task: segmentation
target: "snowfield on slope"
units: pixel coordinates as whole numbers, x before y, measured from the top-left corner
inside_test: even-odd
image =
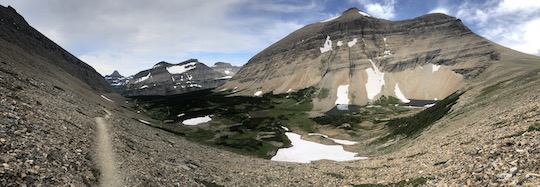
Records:
[[[410,101],[411,100],[407,99],[401,91],[398,85],[398,83],[396,83],[395,90],[394,89],[396,97],[401,100],[401,101],[405,103],[409,103]]]
[[[366,157],[356,157],[357,153],[346,151],[344,150],[342,145],[326,145],[310,141],[302,140],[300,135],[295,133],[289,132],[284,133],[289,139],[291,141],[292,147],[279,149],[274,157],[271,158],[271,160],[276,161],[293,162],[300,163],[309,163],[313,161],[322,160],[345,161],[359,160],[364,159],[369,159]]]
[[[103,95],[101,95],[102,98],[110,102],[114,103],[114,101],[110,99]]]
[[[439,69],[441,66],[442,65],[438,65],[432,64],[432,73],[434,73],[439,70]]]
[[[212,120],[209,115],[207,115],[203,117],[199,117],[188,119],[183,121],[182,124],[191,126],[198,125],[204,123],[206,123]]]
[[[151,77],[151,73],[147,73],[149,74],[145,76],[138,79],[134,81],[134,83],[138,83],[146,80]]]
[[[346,85],[342,85],[338,86],[337,91],[337,97],[338,97],[335,102],[336,105],[338,110],[348,110],[348,106],[350,101],[349,99],[348,88],[349,90],[349,86],[348,84]]]
[[[368,76],[368,80],[366,84],[367,95],[368,99],[372,100],[372,99],[382,91],[382,88],[385,84],[384,75],[385,74],[379,71],[379,70],[371,59],[370,58],[371,65],[372,63],[372,68],[368,68],[365,70]]]
[[[354,38],[352,41],[348,42],[348,47],[353,47],[357,42],[357,38]]]
[[[328,22],[336,19],[340,17],[342,15],[337,15],[339,16],[332,17],[322,21],[319,22],[321,23]]]
[[[330,40],[330,36],[327,36],[327,37],[322,48],[321,46],[320,49],[321,53],[326,53],[324,52],[332,51],[332,41]]]
[[[198,62],[192,62],[182,65],[176,65],[168,67],[165,69],[171,74],[180,74],[184,73],[188,71],[196,68],[196,63]]]

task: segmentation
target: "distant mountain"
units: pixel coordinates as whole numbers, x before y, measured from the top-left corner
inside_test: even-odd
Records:
[[[218,65],[223,72],[214,71],[213,69],[195,59],[191,59],[177,64],[173,64],[163,61],[156,64],[150,69],[145,70],[138,73],[126,84],[122,93],[123,95],[128,96],[157,95],[169,95],[185,93],[198,90],[209,89],[218,87],[224,84],[232,76],[225,73],[234,74],[233,67],[224,63]]]
[[[469,81],[478,76],[500,58],[500,51],[496,50],[497,45],[475,34],[457,18],[441,14],[430,14],[403,21],[390,21],[372,17],[352,7],[339,16],[306,26],[294,32],[252,57],[232,79],[225,84],[222,88],[240,90],[237,94],[255,96],[271,92],[276,94],[294,91],[309,87],[315,87],[325,96],[314,101],[314,110],[326,111],[338,105],[365,105],[376,101],[383,96],[392,96],[398,98],[403,102],[407,102],[411,99],[422,100],[435,100],[444,98],[464,86]]]
[[[232,76],[236,74],[241,68],[240,66],[233,66],[229,63],[221,62],[216,62],[211,68],[216,71],[220,72],[228,76]]]
[[[132,77],[125,77],[120,74],[116,69],[111,75],[107,75],[106,74],[105,79],[109,85],[110,85],[114,92],[121,93],[126,85]]]

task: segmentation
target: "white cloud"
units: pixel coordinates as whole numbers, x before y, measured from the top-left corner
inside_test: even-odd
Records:
[[[302,26],[296,19],[284,19],[274,16],[286,12],[293,13],[297,11],[317,11],[318,6],[313,2],[292,4],[287,2],[271,2],[244,0],[223,0],[219,1],[203,0],[185,0],[179,1],[155,0],[150,2],[143,0],[119,0],[115,1],[99,0],[89,1],[81,0],[63,1],[59,0],[43,1],[28,1],[0,0],[0,4],[13,6],[32,26],[60,45],[92,66],[101,74],[109,74],[114,70],[118,70],[125,75],[134,74],[141,70],[149,68],[159,61],[164,60],[174,63],[180,62],[190,58],[195,58],[210,65],[216,61],[203,61],[208,60],[224,61],[239,65],[244,64],[253,55]],[[253,4],[263,4],[267,12],[263,13],[255,7],[249,7]],[[222,59],[217,59],[211,54],[221,54]],[[189,56],[197,53],[202,56]],[[231,58],[222,54],[230,54]]]
[[[385,19],[392,19],[396,17],[395,11],[396,1],[394,0],[382,0],[378,1],[372,0],[357,0],[357,2],[361,4],[365,9],[366,12],[374,17]]]
[[[450,14],[449,10],[443,7],[439,7],[437,8],[436,8],[430,11],[429,13],[441,13],[449,15]]]
[[[272,2],[266,1],[254,1],[253,4],[254,8],[273,12],[277,12],[292,13],[296,12],[309,11],[318,10],[323,7],[322,6],[313,0],[312,0],[308,2],[306,1],[298,1],[301,3],[295,3],[295,1]]]
[[[461,4],[457,5],[443,5],[438,8],[431,11],[432,13],[438,9],[446,10],[449,14],[453,13],[467,24],[473,26],[478,34],[488,39],[500,44],[525,53],[536,54],[540,43],[540,35],[537,34],[540,29],[540,1],[516,0],[494,0],[492,1],[479,2],[475,1],[465,1]]]

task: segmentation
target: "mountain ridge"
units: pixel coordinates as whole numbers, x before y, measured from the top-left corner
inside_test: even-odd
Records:
[[[122,90],[122,95],[129,96],[158,95],[169,95],[180,94],[199,90],[216,88],[224,84],[226,80],[230,78],[229,75],[216,71],[195,59],[190,59],[179,63],[174,64],[163,61],[156,63],[152,68],[141,71],[134,75],[132,79],[127,82]]]
[[[59,46],[54,42],[29,25],[22,16],[17,13],[15,9],[9,6],[5,7],[0,7],[0,17],[2,17],[0,29],[0,36],[7,44],[3,47],[14,46],[9,49],[3,50],[4,54],[2,59],[5,61],[13,61],[7,58],[17,58],[13,54],[18,53],[17,50],[20,49],[26,53],[28,59],[37,58],[51,65],[60,69],[76,79],[80,80],[87,85],[93,90],[97,92],[112,92],[107,83],[96,70]],[[30,59],[17,64],[24,66],[37,72],[41,70],[37,65],[43,65],[37,63],[31,64]],[[45,72],[35,73],[39,75],[43,73],[49,74],[43,78],[58,76],[53,73]],[[72,78],[60,78],[63,79],[74,79]]]

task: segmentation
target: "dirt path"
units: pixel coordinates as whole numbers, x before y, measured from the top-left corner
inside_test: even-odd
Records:
[[[96,148],[97,160],[100,170],[101,174],[100,179],[100,186],[105,187],[121,186],[121,181],[118,175],[116,168],[116,163],[114,157],[114,152],[112,151],[112,147],[107,130],[107,125],[106,120],[110,117],[111,113],[109,111],[105,110],[108,114],[103,117],[96,117],[95,121],[97,125],[97,143]]]

